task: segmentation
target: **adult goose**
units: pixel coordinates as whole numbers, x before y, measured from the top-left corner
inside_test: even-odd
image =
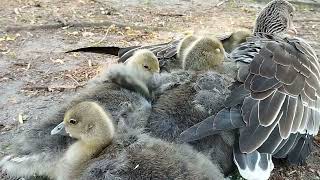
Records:
[[[320,106],[319,94],[320,90],[320,66],[314,50],[303,39],[284,37],[284,33],[293,28],[292,21],[293,6],[285,0],[273,0],[259,14],[255,28],[255,35],[247,43],[242,44],[231,53],[232,58],[243,65],[239,70],[237,80],[231,93],[225,103],[226,107],[216,114],[195,125],[182,133],[179,139],[183,142],[191,142],[227,129],[238,129],[239,137],[234,147],[234,161],[243,177],[247,179],[268,179],[273,168],[272,157],[279,158],[286,158],[291,163],[303,163],[305,159],[310,153],[310,138],[318,133],[320,122],[319,116]]]

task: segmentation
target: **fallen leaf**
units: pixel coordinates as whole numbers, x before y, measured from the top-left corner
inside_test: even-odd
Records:
[[[14,10],[15,14],[19,15],[20,13],[20,12],[19,8],[14,8]]]
[[[94,35],[94,33],[90,32],[83,32],[82,35],[84,37],[90,37]]]
[[[75,31],[71,32],[67,32],[68,35],[78,35],[80,33],[78,31]]]
[[[52,60],[52,62],[57,63],[64,64],[64,61],[60,59],[55,59],[57,60]]]

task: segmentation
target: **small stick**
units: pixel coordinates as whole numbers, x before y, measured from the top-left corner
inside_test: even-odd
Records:
[[[80,84],[76,79],[72,77],[72,75],[67,74],[66,76],[70,78],[75,82],[76,82],[76,83],[79,87]]]
[[[160,16],[164,16],[175,17],[181,17],[186,15],[184,14],[180,14],[176,13],[178,14],[172,13],[157,13],[156,15]]]
[[[216,7],[218,7],[225,3],[226,2],[228,2],[228,0],[224,0],[216,4]]]
[[[130,24],[124,24],[111,21],[104,21],[102,22],[89,22],[69,23],[60,23],[41,25],[36,25],[16,26],[7,26],[5,29],[6,32],[13,32],[25,30],[32,31],[32,30],[45,29],[56,29],[64,27],[96,27],[109,26],[114,25],[121,28],[124,28],[129,26],[134,28],[135,29],[142,30],[147,29],[157,31],[167,31],[171,30],[163,27],[155,27],[141,26],[137,26]]]

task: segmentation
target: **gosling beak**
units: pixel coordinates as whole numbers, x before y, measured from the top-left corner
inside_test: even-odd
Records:
[[[65,129],[65,127],[64,122],[61,122],[61,123],[56,126],[56,127],[51,130],[51,135],[59,135],[57,134],[65,136],[69,136]]]

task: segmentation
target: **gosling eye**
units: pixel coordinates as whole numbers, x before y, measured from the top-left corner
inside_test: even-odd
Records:
[[[143,67],[148,70],[149,70],[149,66],[145,65]]]
[[[78,123],[77,120],[73,119],[71,119],[70,118],[69,123],[74,125]]]

